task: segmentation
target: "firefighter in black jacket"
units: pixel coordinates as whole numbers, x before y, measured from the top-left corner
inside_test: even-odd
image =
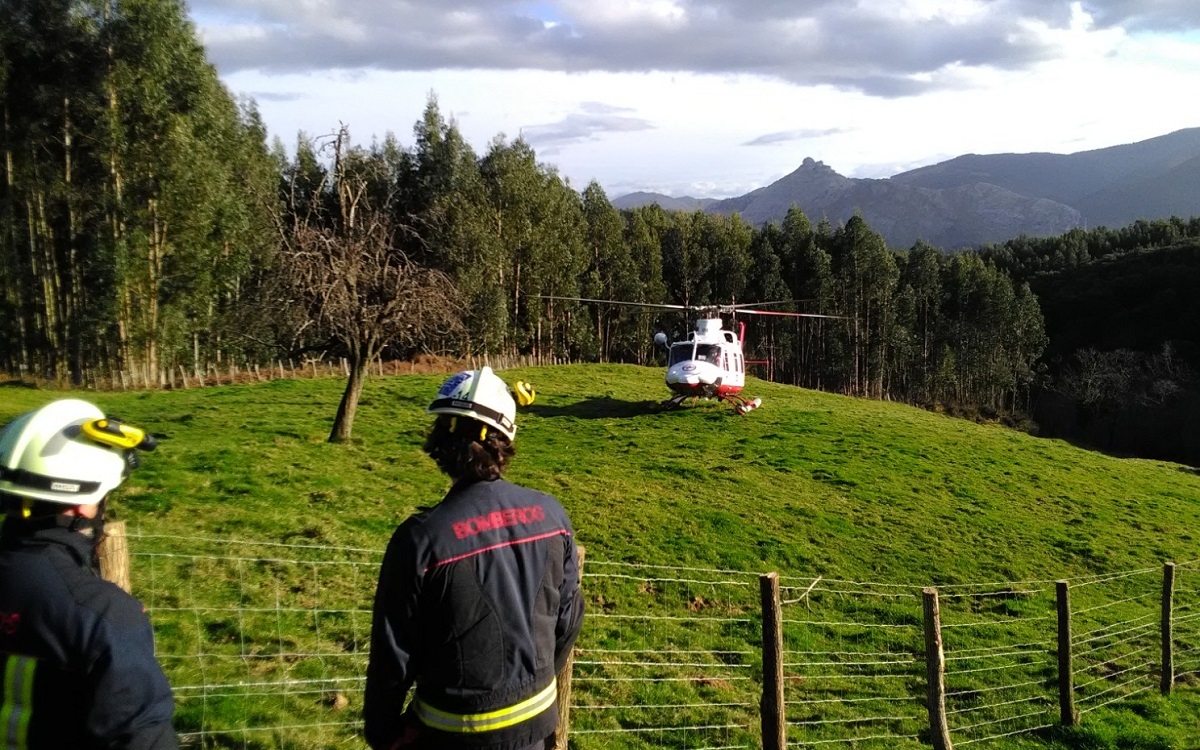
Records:
[[[6,515],[0,534],[0,664],[4,673],[0,691],[0,747],[22,750],[173,750],[179,746],[171,726],[173,700],[167,680],[155,659],[151,625],[140,603],[113,583],[102,580],[96,573],[95,550],[103,525],[105,499],[136,463],[136,449],[153,449],[154,441],[140,430],[108,418],[91,403],[65,398],[17,418],[0,430],[0,502]]]
[[[445,382],[427,412],[438,415],[423,449],[454,482],[440,504],[411,516],[395,531],[385,555],[376,592],[364,711],[366,741],[375,750],[402,748],[488,748],[492,750],[541,749],[558,725],[556,676],[564,665],[582,624],[583,610],[573,529],[561,505],[553,497],[512,484],[500,477],[513,454],[515,404],[506,384],[488,368],[457,373]],[[533,396],[524,383],[517,388],[523,404]],[[415,694],[405,711],[406,694],[415,683]]]

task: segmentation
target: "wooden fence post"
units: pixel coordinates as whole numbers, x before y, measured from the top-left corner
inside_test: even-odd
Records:
[[[931,731],[931,741],[935,750],[952,750],[945,704],[945,670],[943,645],[940,622],[940,613],[937,588],[927,586],[923,591],[923,600],[927,677],[927,707]]]
[[[547,739],[545,744],[548,750],[567,750],[568,745],[570,721],[571,683],[574,661],[574,648],[563,667],[557,676],[557,705],[559,718],[558,725],[553,736]],[[584,547],[577,545],[577,563],[582,586],[582,575],[585,553]]]
[[[1060,711],[1060,724],[1068,727],[1078,725],[1079,715],[1075,706],[1071,633],[1071,618],[1069,588],[1069,582],[1065,580],[1056,581],[1058,632],[1058,676]]]
[[[1173,600],[1175,573],[1175,564],[1167,561],[1164,565],[1163,576],[1161,614],[1161,677],[1160,690],[1163,695],[1168,695],[1172,692],[1174,680],[1173,647]]]
[[[786,746],[786,722],[784,698],[783,653],[783,634],[779,577],[777,571],[760,575],[760,596],[762,611],[762,634],[763,690],[760,706],[761,737],[763,750],[784,750]]]
[[[129,567],[129,553],[125,521],[105,522],[103,535],[97,549],[97,556],[99,560],[101,577],[119,586],[127,592],[131,592],[131,585]]]

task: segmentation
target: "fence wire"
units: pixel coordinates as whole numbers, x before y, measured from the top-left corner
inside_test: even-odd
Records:
[[[361,713],[371,620],[370,601],[383,553],[377,551],[285,544],[138,535],[130,538],[133,591],[143,601],[154,623],[159,658],[176,694],[176,725],[182,748],[361,748]]]
[[[130,539],[134,592],[146,605],[155,626],[159,656],[177,697],[176,725],[184,748],[364,748],[360,723],[374,589],[382,550],[134,534]],[[571,746],[579,750],[620,749],[730,750],[762,747],[760,704],[763,695],[762,616],[758,573],[588,560],[583,567],[587,617],[575,651],[571,701]],[[788,748],[927,748],[930,739],[921,587],[818,578],[783,578],[781,582],[785,729]],[[947,721],[954,745],[983,745],[1057,726],[1059,719],[1055,587],[1050,580],[954,585],[941,590]],[[1077,709],[1082,715],[1154,690],[1160,683],[1160,571],[1148,569],[1081,578],[1072,583],[1074,679]],[[1177,685],[1200,686],[1200,589],[1184,575],[1176,581],[1173,639]]]
[[[784,689],[788,747],[920,748],[922,728],[927,725],[921,591],[918,587],[821,579],[807,583],[786,578],[782,587],[784,638]]]

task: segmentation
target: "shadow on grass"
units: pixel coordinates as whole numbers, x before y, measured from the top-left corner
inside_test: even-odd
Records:
[[[525,410],[540,417],[552,418],[561,417],[570,417],[586,419],[609,418],[628,418],[662,411],[661,403],[657,401],[628,401],[605,396],[590,398],[562,406],[554,406],[535,404]]]
[[[38,389],[38,385],[34,382],[21,380],[17,379],[18,380],[8,380],[0,381],[0,387],[34,389]]]

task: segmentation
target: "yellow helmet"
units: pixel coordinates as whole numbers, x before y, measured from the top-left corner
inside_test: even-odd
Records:
[[[536,390],[532,384],[523,380],[517,380],[514,388],[518,404],[523,407],[527,407],[533,403],[536,397]]]

